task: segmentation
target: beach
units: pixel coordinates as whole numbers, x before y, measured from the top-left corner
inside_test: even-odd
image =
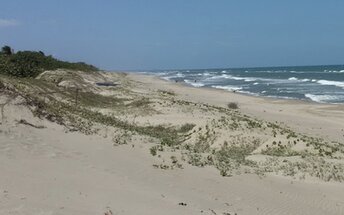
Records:
[[[3,115],[0,126],[0,214],[69,214],[74,215],[147,214],[219,214],[223,215],[266,214],[344,214],[344,188],[342,170],[344,163],[344,106],[340,104],[325,104],[296,100],[287,100],[257,97],[216,89],[191,87],[184,84],[163,80],[157,77],[135,73],[109,72],[90,73],[63,71],[47,71],[37,77],[38,82],[30,82],[0,79],[10,85],[0,93],[0,104],[4,104]],[[28,104],[26,95],[14,94],[23,88],[30,96],[38,95],[37,91],[57,89],[66,92],[42,99],[48,104],[55,100],[54,106],[66,107],[66,112],[57,112],[50,106],[39,112],[35,101]],[[80,88],[79,100],[74,105],[74,84]],[[105,87],[96,83],[115,83],[115,86]],[[237,104],[234,109],[230,109],[229,103]],[[232,153],[241,153],[239,157]],[[19,88],[20,83],[25,87]]]
[[[343,142],[344,138],[344,108],[343,104],[325,104],[313,102],[309,102],[300,100],[268,98],[264,97],[250,96],[245,94],[229,92],[225,90],[210,88],[203,88],[191,87],[182,83],[178,83],[171,81],[167,81],[156,76],[142,75],[135,73],[129,73],[130,77],[140,82],[147,84],[154,89],[171,90],[177,93],[184,99],[196,102],[201,102],[224,107],[230,102],[236,102],[240,106],[240,110],[247,114],[257,118],[274,122],[275,121],[281,122],[298,130],[298,131],[321,137]]]

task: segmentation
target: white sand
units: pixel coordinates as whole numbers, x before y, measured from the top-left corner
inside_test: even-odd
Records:
[[[186,165],[184,169],[164,170],[152,168],[157,158],[149,154],[150,144],[134,143],[134,147],[130,145],[114,146],[112,142],[99,136],[88,136],[78,133],[66,133],[63,127],[35,117],[25,108],[16,103],[5,106],[6,119],[0,126],[0,214],[51,215],[102,215],[107,211],[111,210],[113,214],[221,214],[282,214],[303,215],[344,214],[344,184],[338,183],[314,181],[297,181],[276,176],[269,176],[262,178],[249,174],[223,178],[214,167],[199,168]],[[344,121],[342,106],[326,105],[316,105],[309,103],[289,101],[281,101],[249,97],[217,90],[197,89],[166,82],[148,76],[130,75],[131,78],[154,90],[161,88],[171,90],[177,93],[179,97],[189,100],[206,102],[212,104],[224,106],[230,101],[238,102],[242,111],[263,119],[283,121],[292,127],[308,133],[341,140]],[[45,125],[45,129],[38,129],[15,122],[23,118],[36,125]]]

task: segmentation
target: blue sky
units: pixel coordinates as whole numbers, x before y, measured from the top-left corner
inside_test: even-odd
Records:
[[[338,0],[198,0],[71,0],[0,0],[0,46],[7,44],[18,50],[40,50],[59,58],[72,61],[83,61],[94,64],[102,69],[115,70],[194,68],[211,68],[298,65],[344,64],[344,0]]]

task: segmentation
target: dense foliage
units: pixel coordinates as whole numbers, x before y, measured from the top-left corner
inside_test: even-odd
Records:
[[[50,56],[46,56],[43,52],[29,51],[18,51],[17,53],[13,53],[13,52],[9,46],[4,46],[0,54],[0,74],[5,74],[14,76],[19,77],[35,77],[39,74],[45,70],[66,69],[85,71],[94,71],[99,70],[95,67],[82,62],[74,63],[63,61],[58,60]]]

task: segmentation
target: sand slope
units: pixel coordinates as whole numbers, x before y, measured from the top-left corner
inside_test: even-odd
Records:
[[[115,214],[225,214],[344,214],[344,184],[298,182],[276,177],[269,177],[261,179],[254,175],[244,175],[232,177],[221,177],[214,168],[200,168],[187,166],[186,168],[172,171],[153,169],[154,158],[148,153],[148,146],[138,144],[133,147],[128,145],[114,147],[111,142],[107,142],[102,137],[88,136],[76,133],[65,133],[63,128],[43,121],[42,124],[48,127],[44,129],[37,129],[21,125],[17,125],[8,129],[0,137],[0,170],[1,174],[0,181],[1,188],[0,205],[0,214],[102,214],[109,209]],[[185,202],[186,206],[178,205]]]
[[[5,107],[5,119],[0,122],[0,214],[4,214],[81,215],[101,215],[110,210],[114,214],[226,214],[294,214],[320,214],[344,214],[344,184],[311,180],[302,181],[276,176],[268,176],[261,178],[253,174],[246,174],[230,177],[222,177],[215,168],[211,167],[202,168],[185,165],[183,169],[165,170],[153,168],[153,164],[159,163],[158,158],[150,155],[149,150],[152,144],[138,141],[126,145],[114,146],[112,141],[97,135],[86,135],[76,132],[67,132],[66,128],[48,121],[35,118],[29,110],[21,104],[20,100],[15,100]],[[222,95],[228,95],[217,91],[200,91],[168,84],[164,85],[153,81],[151,87],[155,86],[171,88],[184,98],[206,100],[210,103],[220,101]],[[144,83],[155,78],[135,76],[134,80]],[[31,126],[18,123],[20,119],[46,128],[35,128]],[[242,100],[243,109],[249,111],[250,99]],[[329,138],[336,138],[336,130],[328,128]],[[293,126],[297,127],[297,122],[290,118]],[[320,123],[322,118],[315,117],[316,122]],[[342,122],[340,118],[331,125]],[[7,99],[2,95],[0,103]],[[290,103],[282,108],[293,107]]]

